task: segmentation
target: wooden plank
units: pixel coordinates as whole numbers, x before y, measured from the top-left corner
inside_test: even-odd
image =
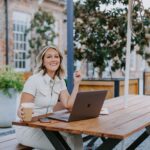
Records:
[[[128,107],[128,109],[124,108],[120,109],[118,114],[118,111],[116,111],[108,115],[100,116],[100,117],[106,121],[110,121],[111,123],[111,120],[117,120],[115,121],[120,122],[122,119],[126,121],[127,120],[133,116],[134,117],[136,117],[145,113],[148,111],[149,113],[150,109],[150,107],[149,109],[150,103],[149,101],[149,106],[148,106],[146,102],[146,104],[144,103],[131,107]],[[110,112],[112,111],[110,110],[109,110]],[[133,115],[131,116],[128,115]],[[126,118],[123,118],[124,117]]]
[[[119,137],[120,135],[120,138],[124,138],[128,137],[134,133],[139,131],[140,130],[141,130],[150,125],[150,118],[149,120],[150,113],[147,113],[146,115],[139,117],[141,118],[137,118],[133,120],[131,120],[131,121],[116,128],[115,129],[108,132],[106,130],[105,134],[102,135],[105,137],[112,137],[114,138],[118,136]]]
[[[144,75],[144,94],[150,95],[150,72],[145,72]]]
[[[121,115],[115,118],[110,117],[108,118],[109,114],[106,118],[102,117],[95,119],[91,119],[83,121],[77,121],[75,124],[74,122],[68,123],[58,123],[53,126],[51,125],[47,125],[47,129],[51,130],[58,130],[66,132],[74,133],[75,134],[79,134],[83,133],[84,134],[88,134],[98,136],[102,136],[104,135],[108,137],[119,138],[119,139],[122,138],[126,137],[132,134],[137,131],[138,131],[146,125],[148,124],[146,123],[150,122],[150,118],[148,121],[145,117],[146,116],[147,118],[147,113],[150,113],[149,109],[147,112],[144,111],[142,115],[141,111],[146,110],[143,107],[143,109],[135,114],[132,112],[129,117],[127,112],[126,111],[126,115],[122,116]],[[140,118],[141,118],[145,118],[147,122],[140,122],[137,126],[138,121],[136,121],[136,123],[134,127],[132,126],[130,127],[129,125],[126,129],[126,132],[123,132],[119,134],[117,132],[125,130],[124,129],[124,128],[121,128],[121,126],[125,127],[126,124],[128,124],[128,122],[134,122],[134,120],[140,120]],[[139,114],[141,114],[141,115],[139,118]],[[118,131],[118,127],[120,130]],[[120,121],[115,121],[118,120]]]
[[[98,129],[104,132],[105,131],[110,131],[119,126],[121,126],[131,121],[133,121],[137,119],[137,118],[139,119],[144,116],[148,114],[146,113],[150,113],[150,106],[148,107],[143,107],[143,108],[138,110],[137,108],[135,112],[133,111],[129,111],[129,112],[127,111],[119,115],[118,116],[118,112],[117,115],[109,116],[111,117],[104,119],[106,118],[101,117],[100,120],[102,124]],[[136,124],[135,125],[136,127]]]
[[[81,122],[84,124],[78,124],[76,123],[77,128],[74,128],[74,124],[70,123],[64,124],[55,124],[55,128],[52,129],[60,129],[66,132],[70,132],[78,134],[79,133],[83,133],[87,134],[88,133],[96,135],[100,135],[99,136],[108,131],[111,132],[111,130],[112,130],[117,127],[123,125],[128,122],[133,120],[141,116],[143,116],[147,113],[150,112],[150,101],[146,101],[149,103],[138,103],[137,105],[133,105],[133,106],[126,109],[119,110],[119,114],[118,112],[114,112],[113,115],[111,114],[107,116],[101,116],[99,120],[95,122],[95,119],[90,121],[89,119],[87,122],[87,124],[86,121]],[[53,126],[48,126],[48,130],[49,129]],[[101,124],[97,126],[98,121]],[[93,124],[94,128],[90,125]],[[119,134],[117,138],[120,138]],[[72,129],[70,128],[73,128],[73,131],[71,131]],[[115,133],[114,135],[116,136]],[[140,131],[140,128],[139,129]],[[95,132],[97,133],[94,133]]]
[[[150,98],[150,96],[136,95],[129,95],[127,100],[129,105],[130,106],[133,102],[135,104],[140,102],[140,103],[144,102],[140,99],[142,99],[146,100]],[[116,105],[124,104],[124,96],[119,96],[121,97],[116,97],[109,100],[111,101],[105,101],[105,104],[108,105],[112,106],[112,107]],[[111,102],[112,101],[114,102]]]
[[[115,87],[114,86],[115,81],[118,81],[119,82],[119,86],[119,91],[118,91],[120,96],[125,94],[123,94],[124,92],[124,80],[100,80],[98,81],[83,81],[80,83],[79,90],[82,91],[98,90],[108,90],[108,92],[106,96],[106,99],[109,99],[114,97],[114,90]],[[129,80],[129,86],[130,90],[129,93],[132,94],[138,94],[139,92],[139,86],[138,79],[133,79],[135,80]],[[118,89],[115,89],[116,90],[118,90]]]
[[[118,111],[121,111],[119,110],[124,109],[124,96],[119,97],[115,98],[114,98],[109,101],[105,101],[104,104],[103,108],[104,107],[108,108],[108,109],[110,112],[111,113]],[[146,97],[140,96],[130,95],[127,101],[128,105],[128,108],[134,106],[141,104],[145,101],[149,101],[150,97],[148,96],[144,96]],[[145,100],[140,100],[143,99]],[[112,100],[113,102],[110,101]]]
[[[150,109],[146,109],[149,108],[150,108],[150,107],[143,103],[143,106],[138,105],[138,109],[136,106],[135,109],[129,108],[131,109],[125,110],[123,108],[122,112],[118,113],[114,113],[113,115],[104,116],[100,116],[100,118],[94,119],[96,118],[82,121],[76,121],[76,123],[73,122],[69,123],[59,122],[59,121],[52,123],[48,124],[50,123],[44,124],[35,122],[37,123],[33,124],[35,123],[30,124],[30,126],[38,126],[43,128],[46,127],[46,129],[53,130],[57,131],[57,130],[61,131],[68,132],[76,134],[81,134],[81,133],[94,135],[101,136],[106,133],[110,132],[119,126],[123,125],[128,122],[133,120],[140,116],[139,115],[139,114],[144,116],[146,113],[150,112]],[[122,136],[114,134],[114,137],[119,138]],[[138,110],[138,112],[135,111]],[[124,114],[124,115],[121,114],[125,113]],[[129,126],[128,128],[130,129]],[[123,135],[122,138],[124,137]],[[108,133],[107,135],[109,135]],[[143,108],[140,108],[141,107]],[[128,115],[129,114],[131,115]],[[116,121],[117,120],[119,121]]]
[[[108,91],[106,97],[106,99],[110,99],[110,98],[114,97],[114,81],[83,81],[80,83],[79,90],[80,91],[87,91],[102,90],[106,90]]]
[[[23,73],[24,80],[26,80],[33,74],[30,72],[24,72],[24,75]]]
[[[129,80],[129,87],[130,91],[129,89],[129,94],[138,94],[139,92],[139,87],[138,80]],[[124,95],[124,86],[125,82],[124,81],[120,81],[120,88],[119,93],[120,97],[122,95]]]
[[[114,86],[114,81],[81,81],[80,85],[97,85],[110,86]]]

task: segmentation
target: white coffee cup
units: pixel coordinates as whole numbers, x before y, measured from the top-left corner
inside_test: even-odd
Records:
[[[32,114],[34,106],[34,103],[28,102],[24,102],[26,103],[22,103],[21,105],[23,109],[24,115],[23,121],[31,121],[32,119]]]

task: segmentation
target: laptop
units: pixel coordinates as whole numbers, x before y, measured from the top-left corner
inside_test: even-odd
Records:
[[[108,91],[104,90],[102,91],[89,91],[79,92],[76,97],[73,107],[71,112],[65,109],[60,111],[55,112],[47,117],[50,119],[52,119],[59,120],[67,122],[76,121],[87,119],[98,117],[100,113],[100,111],[103,105],[107,92]]]

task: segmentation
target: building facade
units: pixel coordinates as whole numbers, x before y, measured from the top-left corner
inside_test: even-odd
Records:
[[[67,29],[65,9],[66,5],[65,0],[0,0],[0,66],[7,64],[7,63],[12,66],[18,71],[30,71],[31,67],[30,62],[30,58],[27,57],[29,48],[28,41],[28,37],[25,36],[25,30],[30,26],[30,22],[34,15],[38,10],[39,7],[48,12],[52,13],[55,19],[55,32],[60,35],[55,39],[55,43],[62,52],[65,57],[64,62],[64,66],[66,66],[66,61],[67,39]],[[142,78],[143,71],[150,71],[150,68],[144,60],[140,56],[136,55],[136,49],[131,52],[130,67],[130,78]],[[84,73],[84,78],[88,79],[91,78],[99,79],[99,75],[96,67],[95,69],[91,63],[87,64],[87,63],[82,67],[86,70]],[[113,78],[123,78],[125,73],[121,71],[123,70],[119,70],[111,73]],[[110,69],[108,66],[103,74],[103,78],[110,78]],[[150,47],[146,47],[146,51],[150,51]],[[147,37],[150,41],[150,37],[148,34]],[[6,6],[7,8],[7,15],[6,12]],[[6,31],[6,30],[8,31],[8,36]],[[7,1],[7,6],[5,5]],[[8,58],[8,63],[7,61]]]
[[[55,39],[54,44],[58,46],[58,47],[62,52],[66,51],[66,34],[67,36],[66,29],[66,14],[64,13],[65,9],[65,4],[63,0],[0,0],[0,66],[7,64],[11,65],[12,67],[16,69],[16,71],[30,71],[30,58],[27,57],[29,48],[28,41],[29,37],[25,35],[25,33],[26,29],[30,27],[30,22],[34,15],[38,10],[39,6],[40,7],[45,11],[52,13],[55,19],[55,23],[54,27],[55,32],[58,33],[59,36]]]

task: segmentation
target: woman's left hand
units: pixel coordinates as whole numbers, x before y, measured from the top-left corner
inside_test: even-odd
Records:
[[[80,84],[80,83],[82,79],[82,75],[81,71],[75,71],[74,74],[74,84]]]

